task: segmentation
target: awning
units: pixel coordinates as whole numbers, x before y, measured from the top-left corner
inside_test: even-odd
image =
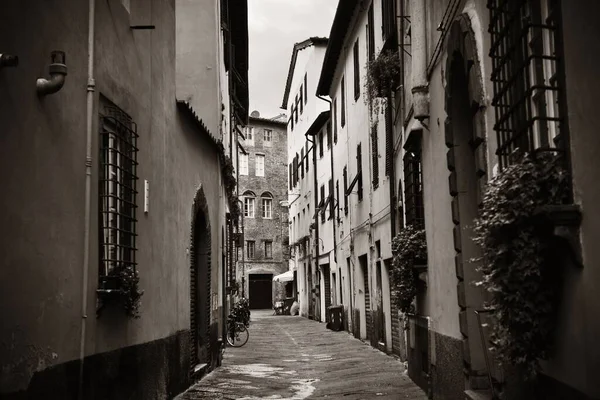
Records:
[[[284,282],[293,281],[294,277],[294,275],[293,271],[288,271],[284,273],[276,276],[273,279],[273,281],[278,282]]]

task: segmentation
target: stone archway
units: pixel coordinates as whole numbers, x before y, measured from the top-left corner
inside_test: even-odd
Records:
[[[466,389],[483,389],[488,387],[487,376],[484,354],[487,350],[480,340],[479,325],[475,311],[483,309],[484,291],[473,284],[480,279],[476,263],[471,260],[481,255],[478,247],[471,239],[473,222],[478,214],[487,177],[487,169],[484,94],[481,65],[477,52],[476,41],[468,15],[462,14],[451,26],[448,41],[446,68],[445,108],[447,115],[445,126],[445,139],[447,147],[447,167],[450,172],[449,181],[449,190],[452,197],[451,207],[452,211],[454,248],[456,252],[455,258],[458,304],[460,308],[459,317],[460,330],[463,338],[463,357],[465,377]]]
[[[207,200],[201,185],[196,192],[192,207],[190,246],[190,362],[190,372],[193,376],[197,364],[210,363],[211,352],[210,345],[211,281],[211,228]]]

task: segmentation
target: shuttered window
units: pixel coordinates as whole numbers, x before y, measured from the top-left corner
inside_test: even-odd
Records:
[[[334,143],[337,143],[338,136],[337,121],[337,99],[336,97],[333,101],[332,107],[333,119],[332,125],[333,131],[333,137]]]
[[[344,166],[343,173],[344,194],[344,215],[348,215],[348,177],[347,166]]]
[[[357,184],[358,198],[359,201],[362,201],[363,197],[363,191],[362,170],[362,147],[360,142],[357,146],[357,170],[358,180]]]
[[[359,39],[357,39],[354,45],[353,52],[354,75],[354,99],[357,100],[360,96],[360,67],[359,62],[360,64],[359,57]]]
[[[341,127],[345,126],[346,119],[345,110],[346,106],[345,105],[345,81],[344,77],[342,77],[341,82],[341,103],[340,108],[341,106],[340,112],[341,116],[340,117],[341,123]]]
[[[378,140],[378,129],[377,125],[373,125],[371,128],[372,165],[373,174],[372,179],[373,188],[377,189],[379,185],[379,163]]]

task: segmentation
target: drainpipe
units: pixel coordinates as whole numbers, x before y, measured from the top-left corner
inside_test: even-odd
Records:
[[[51,54],[51,58],[52,62],[49,66],[50,79],[42,78],[37,78],[36,85],[37,93],[42,96],[58,92],[63,86],[65,82],[67,73],[66,58],[65,53],[61,51],[53,51]]]
[[[319,267],[319,221],[318,223],[319,212],[317,207],[319,203],[318,196],[317,166],[316,147],[316,141],[312,139],[309,139],[307,135],[304,135],[308,140],[313,143],[313,166],[314,188],[315,210],[315,214],[314,218],[315,228],[315,271],[317,271]],[[310,301],[312,302],[313,298],[312,287],[308,289],[310,289]],[[313,282],[312,278],[310,282]],[[310,309],[310,303],[309,305],[309,311]]]
[[[85,203],[84,226],[84,244],[81,311],[82,315],[81,324],[80,348],[79,359],[79,378],[78,399],[83,400],[83,389],[86,329],[88,294],[88,282],[90,255],[91,215],[91,189],[92,167],[92,141],[94,94],[95,90],[94,69],[95,4],[95,0],[88,0],[89,13],[88,30],[88,65],[87,94],[86,101],[87,105],[86,116],[86,149],[85,172]]]
[[[411,45],[412,49],[412,88],[411,90],[413,97],[414,117],[421,122],[425,119],[429,117],[429,99],[428,92],[426,42],[426,25],[425,0],[411,0],[410,5],[412,13],[411,21],[412,41]]]
[[[335,260],[337,260],[337,253],[336,222],[336,214],[339,214],[334,212],[333,225],[333,240],[334,246],[333,244],[334,256]],[[335,183],[334,166],[334,161],[333,150],[334,146],[333,142],[330,150],[331,166],[331,175],[332,183]],[[332,101],[327,99],[320,95],[317,95],[317,98],[326,102],[329,103],[330,109],[330,116],[332,111]],[[331,116],[330,118],[330,127],[331,125]],[[331,126],[330,129],[334,129]],[[333,201],[334,199],[329,200]],[[336,205],[339,207],[339,204]],[[333,197],[333,192],[332,195]]]

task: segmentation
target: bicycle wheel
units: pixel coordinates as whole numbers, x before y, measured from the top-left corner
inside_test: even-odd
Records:
[[[244,324],[240,323],[236,323],[233,339],[231,334],[228,334],[227,340],[230,346],[235,347],[240,347],[246,344],[249,338],[249,333]]]

